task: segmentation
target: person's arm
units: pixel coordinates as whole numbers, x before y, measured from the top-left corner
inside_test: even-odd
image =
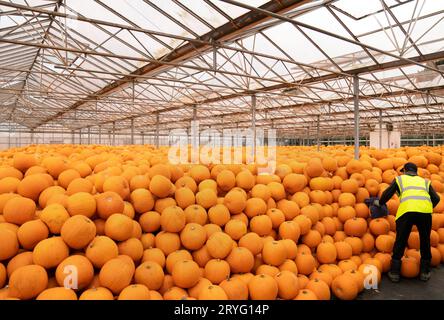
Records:
[[[440,201],[440,197],[433,188],[431,184],[429,188],[429,193],[432,203],[433,207],[435,207]]]
[[[399,194],[399,188],[396,182],[396,179],[394,179],[387,189],[383,192],[379,200],[379,204],[382,205],[386,204],[386,203],[397,191]]]

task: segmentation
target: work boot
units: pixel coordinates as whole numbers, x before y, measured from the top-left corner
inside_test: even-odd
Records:
[[[420,265],[420,280],[424,281],[428,281],[429,280],[431,276],[430,267],[430,260],[422,260],[421,258]]]
[[[401,264],[401,260],[392,260],[391,264],[391,268],[387,275],[391,281],[396,283],[400,281],[400,274]]]

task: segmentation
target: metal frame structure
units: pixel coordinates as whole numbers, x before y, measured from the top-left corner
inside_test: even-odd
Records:
[[[114,134],[129,134],[133,143],[136,136],[162,136],[176,128],[189,128],[191,120],[199,120],[201,127],[222,128],[276,128],[279,137],[306,138],[307,131],[318,139],[342,135],[366,135],[383,121],[392,123],[404,134],[422,134],[426,125],[429,132],[444,134],[444,6],[437,0],[367,0],[365,6],[353,0],[256,0],[252,1],[230,0],[81,0],[0,0],[0,123],[4,129],[8,123],[17,123],[30,131],[81,132],[90,137],[106,131]]]

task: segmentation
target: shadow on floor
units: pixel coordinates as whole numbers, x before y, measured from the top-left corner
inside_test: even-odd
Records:
[[[411,279],[401,278],[400,283],[392,283],[385,274],[382,279],[382,281],[378,289],[379,290],[365,290],[358,296],[357,300],[444,300],[444,266],[440,266],[436,268],[432,268],[432,274],[431,279],[427,282],[420,281],[419,278]]]

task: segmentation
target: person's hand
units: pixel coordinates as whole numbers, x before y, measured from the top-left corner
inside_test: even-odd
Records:
[[[380,204],[378,199],[377,199],[373,201],[373,205],[379,207],[380,207]]]

